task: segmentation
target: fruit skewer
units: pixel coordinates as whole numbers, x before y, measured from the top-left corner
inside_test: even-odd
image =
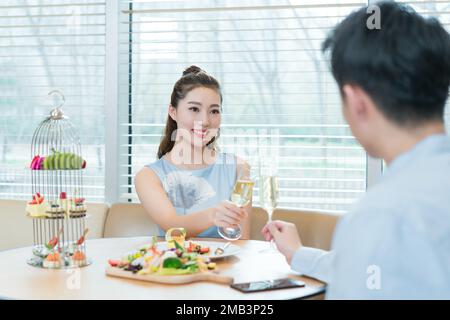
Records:
[[[63,228],[61,228],[56,236],[55,236],[51,239],[50,240],[46,245],[47,249],[52,250],[57,245],[59,241],[59,237],[62,233],[63,232]]]
[[[89,230],[90,229],[86,228],[83,233],[83,234],[78,240],[76,244],[78,245],[76,246],[80,246],[84,243],[85,239],[86,236],[89,231]]]

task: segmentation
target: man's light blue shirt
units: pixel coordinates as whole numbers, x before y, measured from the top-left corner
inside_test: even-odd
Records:
[[[333,238],[332,248],[330,252],[312,248],[303,247],[296,252],[290,266],[298,272],[318,279],[328,283],[326,298],[331,299],[450,299],[450,138],[445,134],[430,136],[421,141],[410,150],[395,159],[378,183],[367,191],[365,195],[356,205],[353,210],[342,217],[337,225]]]

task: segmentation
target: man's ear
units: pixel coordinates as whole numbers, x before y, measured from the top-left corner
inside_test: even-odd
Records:
[[[364,90],[358,86],[346,84],[342,88],[344,95],[346,108],[348,108],[347,112],[351,114],[353,118],[361,120],[367,117],[368,113],[368,103],[370,98]]]
[[[176,108],[171,105],[169,105],[168,109],[168,113],[169,115],[172,119],[173,120],[176,122]]]

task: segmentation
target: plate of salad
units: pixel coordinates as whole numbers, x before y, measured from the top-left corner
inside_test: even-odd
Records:
[[[176,284],[187,283],[198,281],[212,281],[222,283],[232,283],[233,279],[219,274],[216,263],[212,262],[208,257],[198,252],[191,252],[176,242],[173,243],[174,247],[167,246],[167,244],[154,242],[151,244],[142,246],[136,250],[127,253],[120,259],[110,259],[108,262],[109,265],[106,270],[106,275],[149,281],[164,283],[172,283]]]

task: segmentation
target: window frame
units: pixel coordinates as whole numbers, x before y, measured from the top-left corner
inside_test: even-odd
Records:
[[[119,58],[119,30],[120,0],[107,0],[106,5],[106,62],[105,91],[106,124],[105,143],[105,161],[106,165],[105,172],[105,179],[106,183],[105,190],[105,201],[109,203],[121,202],[120,189],[120,173],[121,167],[119,149],[120,130],[123,130],[120,123],[119,96],[118,74]],[[366,154],[366,189],[374,185],[382,177],[382,159],[373,158]],[[374,4],[379,0],[368,0],[368,4]],[[128,156],[128,163],[131,163],[131,151]],[[128,184],[130,185],[132,181],[132,177],[128,177]],[[132,8],[132,2],[130,2],[130,12]],[[131,112],[129,112],[127,117],[131,117]],[[130,109],[132,103],[128,103]],[[133,200],[129,199],[126,201],[130,202]]]

